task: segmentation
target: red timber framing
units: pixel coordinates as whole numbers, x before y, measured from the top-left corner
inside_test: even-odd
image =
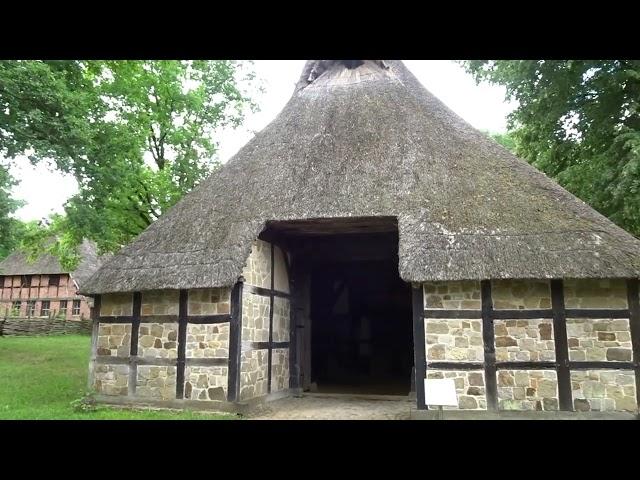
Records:
[[[413,286],[413,317],[414,327],[415,377],[417,408],[423,410],[428,408],[424,401],[424,382],[428,369],[447,370],[484,370],[487,404],[487,410],[498,411],[498,396],[496,375],[497,369],[539,370],[552,369],[557,372],[559,408],[562,411],[573,411],[570,374],[572,370],[609,369],[615,370],[622,369],[634,370],[636,382],[636,400],[640,408],[640,312],[639,279],[627,279],[628,304],[626,309],[565,309],[563,281],[558,278],[550,281],[552,305],[552,309],[522,310],[493,310],[490,279],[481,281],[481,310],[446,310],[425,308],[423,285]],[[633,357],[631,362],[601,361],[569,361],[566,318],[603,319],[629,318]],[[493,321],[498,319],[551,319],[553,323],[556,361],[520,361],[496,362]],[[426,361],[424,321],[429,318],[456,319],[482,319],[484,352],[484,362],[464,362]]]

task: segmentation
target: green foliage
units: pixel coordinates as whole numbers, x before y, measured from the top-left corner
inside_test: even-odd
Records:
[[[13,186],[17,184],[15,180],[10,174],[6,167],[0,164],[0,260],[6,257],[12,250],[18,246],[21,237],[22,223],[11,216],[23,203],[11,198],[10,191]]]
[[[510,151],[515,154],[517,149],[516,146],[516,141],[512,133],[508,132],[502,133],[483,131],[485,134],[504,147]]]
[[[25,420],[44,419],[115,419],[143,420],[148,419],[174,419],[178,420],[201,419],[237,419],[235,415],[168,411],[145,409],[124,409],[110,408],[103,405],[93,405],[93,395],[86,392],[91,338],[86,335],[63,335],[57,336],[23,337],[0,337],[0,419],[21,419]]]
[[[558,181],[563,186],[621,226],[636,235],[640,234],[640,60],[548,60],[498,61],[476,60],[464,62],[465,67],[479,81],[487,81],[505,86],[509,98],[518,102],[518,108],[510,115],[509,126],[515,141],[516,153]]]
[[[31,232],[23,244],[34,253],[43,245],[42,239],[56,237],[62,244],[56,247],[64,266],[69,267],[70,257],[64,253],[85,238],[95,240],[101,251],[114,251],[137,235],[217,167],[215,134],[223,127],[240,125],[247,108],[255,110],[256,106],[241,85],[253,86],[254,76],[243,63],[224,61],[0,61],[0,152],[8,158],[27,153],[34,163],[50,157],[60,171],[72,173],[78,181],[80,191],[65,205],[66,219],[55,218],[40,226],[41,233]]]

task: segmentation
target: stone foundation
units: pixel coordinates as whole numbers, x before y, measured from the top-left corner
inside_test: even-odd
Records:
[[[136,390],[136,397],[165,400],[171,400],[176,398],[176,367],[172,366],[156,366],[140,365],[137,367]]]
[[[227,397],[228,375],[228,367],[224,366],[188,366],[185,370],[185,379],[184,398],[194,400],[216,400],[225,401]]]
[[[94,375],[93,388],[98,394],[109,395],[126,396],[128,393],[129,365],[117,365],[97,364],[94,369]]]
[[[538,320],[494,320],[496,361],[555,361],[555,346],[553,336],[553,322],[549,319],[542,319]]]
[[[425,334],[427,350],[427,361],[469,361],[474,362],[483,361],[484,355],[481,320],[473,319],[468,320],[450,319],[429,319],[425,320]]]
[[[499,409],[504,410],[559,410],[557,374],[552,370],[502,370],[497,372],[498,397]]]
[[[630,370],[592,370],[590,371],[571,371],[571,379],[574,409],[579,412],[592,411],[620,411],[637,412],[635,377],[634,372]]]

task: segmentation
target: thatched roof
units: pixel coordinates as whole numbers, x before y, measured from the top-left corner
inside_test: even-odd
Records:
[[[0,275],[32,275],[61,274],[68,273],[76,282],[80,287],[97,270],[101,263],[102,258],[98,256],[95,243],[85,239],[79,247],[80,262],[75,270],[71,272],[61,266],[57,258],[49,254],[40,255],[35,261],[29,262],[26,255],[20,251],[16,251],[11,254],[0,263]]]
[[[640,242],[535,169],[462,120],[429,92],[417,80],[400,61],[368,61],[352,70],[339,61],[307,64],[294,93],[282,112],[223,166],[103,266],[84,287],[86,294],[164,288],[186,288],[230,286],[238,279],[253,242],[269,220],[309,219],[335,217],[394,216],[398,218],[400,276],[407,281],[507,278],[640,277]]]

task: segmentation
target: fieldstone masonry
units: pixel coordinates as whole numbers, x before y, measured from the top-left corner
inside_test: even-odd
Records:
[[[146,291],[141,293],[141,316],[164,315],[178,315],[179,303],[179,290],[155,290],[153,291]]]
[[[290,313],[290,301],[286,298],[274,297],[273,328],[272,336],[274,342],[284,342],[289,341],[290,333],[289,335]]]
[[[96,352],[97,356],[128,357],[130,353],[131,343],[131,324],[100,324],[98,329],[97,348]]]
[[[242,341],[246,342],[250,341],[255,342],[267,342],[269,339],[269,318],[270,298],[268,297],[254,294],[244,291],[242,298]]]
[[[504,410],[559,410],[557,373],[552,370],[502,370],[497,372],[498,397],[499,409]]]
[[[112,365],[100,364],[95,366],[94,373],[94,388],[99,394],[108,395],[127,396],[128,391],[129,365]]]
[[[168,400],[175,399],[176,391],[176,367],[172,366],[157,366],[139,365],[137,368],[136,391],[136,395],[142,398],[147,398],[163,400]]]
[[[230,323],[223,323],[221,324],[188,324],[187,329],[186,358],[228,358],[229,352],[229,339]]]
[[[486,410],[487,406],[486,401],[486,395],[484,377],[484,371],[457,371],[431,370],[427,369],[427,378],[431,379],[446,378],[453,378],[455,383],[456,391],[458,399],[458,407],[443,407],[444,410],[454,410],[458,409],[467,410]],[[438,408],[433,405],[428,408]]]
[[[268,392],[268,349],[261,349],[259,350],[251,350],[242,352],[241,359],[240,390],[240,399],[245,400],[266,395]]]
[[[494,320],[496,361],[555,361],[555,346],[553,336],[553,322],[549,319],[542,319],[538,320]]]
[[[245,283],[259,287],[271,289],[271,244],[261,240],[256,240],[252,246],[251,253],[243,270],[242,275],[245,279]]]
[[[450,319],[425,319],[425,329],[427,349],[427,361],[469,361],[474,362],[483,361],[484,355],[481,320],[473,319],[468,320]]]
[[[139,330],[138,355],[147,358],[177,358],[177,345],[178,323],[141,323]]]
[[[567,332],[570,360],[575,361],[623,361],[628,362],[632,360],[632,348],[630,331],[628,319],[567,319]]]
[[[633,359],[629,319],[607,319],[567,318],[566,323],[569,357],[570,361],[608,361],[629,362]],[[496,362],[552,362],[556,360],[553,319],[493,319]],[[571,379],[574,409],[578,411],[637,411],[635,378],[632,370],[613,370],[571,371]],[[426,358],[432,362],[483,362],[482,320],[434,319],[427,314],[425,320]],[[498,391],[498,408],[504,410],[559,410],[557,373],[553,370],[515,370],[498,370],[496,380]],[[569,280],[564,281],[565,308],[570,309],[628,309],[625,280]],[[550,282],[546,280],[492,280],[492,302],[495,310],[551,309]],[[425,308],[450,310],[481,309],[480,282],[429,282],[424,284]],[[449,370],[439,371],[427,368],[427,378],[454,378],[459,399],[459,409],[486,409],[484,372]]]
[[[133,307],[133,297],[131,293],[112,293],[114,294],[103,295],[100,310],[100,316],[131,316]]]
[[[188,315],[221,315],[230,313],[230,299],[231,289],[227,288],[215,288],[211,289],[193,289],[189,291],[188,304]]]
[[[272,354],[271,388],[272,392],[288,389],[289,387],[289,349],[285,348],[280,349],[273,349]]]
[[[551,308],[551,302],[550,283],[546,280],[495,280],[491,282],[492,284],[492,297],[494,309],[546,309]]]
[[[637,412],[635,376],[632,370],[591,370],[589,371],[571,371],[571,379],[574,410],[579,411],[622,411]]]
[[[623,308],[627,308],[627,294],[625,281],[621,279],[568,279],[563,282],[564,288],[565,308],[596,308],[601,309],[610,308],[614,309]]]
[[[475,309],[479,310],[481,307],[481,299],[480,282],[474,281],[456,281],[454,282],[428,282],[424,283],[424,288],[425,308],[454,310],[463,309]]]
[[[210,400],[225,401],[227,397],[228,373],[228,367],[224,366],[188,366],[185,370],[185,387],[184,394],[186,399],[197,400]]]

